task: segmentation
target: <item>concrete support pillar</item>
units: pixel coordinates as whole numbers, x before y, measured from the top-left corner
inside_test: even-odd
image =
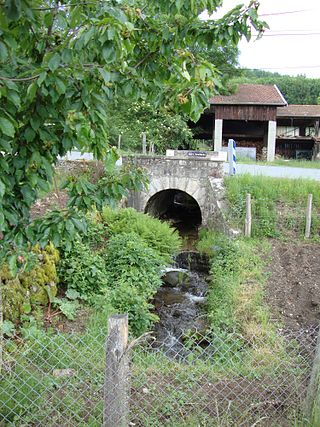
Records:
[[[214,151],[221,151],[222,147],[222,136],[223,124],[223,120],[221,119],[215,119],[214,138]]]
[[[267,161],[269,162],[274,161],[275,157],[276,139],[276,121],[269,121],[268,124],[268,129],[267,148]]]

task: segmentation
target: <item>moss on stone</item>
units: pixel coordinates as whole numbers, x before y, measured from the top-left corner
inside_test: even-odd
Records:
[[[56,284],[58,281],[56,266],[59,261],[59,252],[55,249],[53,245],[49,245],[43,250],[38,247],[33,248],[32,252],[38,255],[37,262],[30,271],[25,271],[21,272],[15,277],[12,276],[7,265],[4,265],[0,270],[0,276],[3,283],[2,291],[3,293],[4,317],[9,320],[14,321],[20,318],[21,315],[28,311],[30,306],[41,305],[45,305],[49,303],[48,288],[51,298],[57,294],[57,288]]]

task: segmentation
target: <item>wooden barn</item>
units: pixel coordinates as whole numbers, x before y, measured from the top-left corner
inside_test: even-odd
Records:
[[[319,136],[320,109],[320,105],[288,105],[287,107],[279,108],[277,110],[277,129],[276,150],[276,154],[286,158],[309,159],[315,157]]]
[[[254,147],[258,159],[265,157],[269,161],[274,160],[276,154],[289,158],[310,158],[314,150],[315,140],[319,135],[320,106],[287,105],[286,101],[276,85],[240,84],[234,94],[226,96],[215,96],[209,100],[210,106],[195,126],[197,130],[197,138],[212,140],[212,144],[215,151],[219,151],[225,147],[229,138],[236,140],[238,147]]]

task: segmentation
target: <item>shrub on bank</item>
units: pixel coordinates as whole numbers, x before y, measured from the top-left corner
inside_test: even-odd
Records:
[[[144,242],[161,256],[165,262],[170,262],[173,255],[177,252],[181,245],[181,239],[178,233],[165,222],[163,222],[148,215],[140,213],[131,208],[123,209],[112,209],[109,207],[104,207],[102,214],[102,220],[110,235],[124,234],[133,232],[139,235]]]

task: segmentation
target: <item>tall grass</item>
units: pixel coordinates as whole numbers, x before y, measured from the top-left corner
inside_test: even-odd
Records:
[[[264,301],[264,287],[266,279],[265,266],[266,260],[270,251],[270,245],[265,241],[249,240],[243,239],[233,240],[221,235],[207,231],[201,231],[197,249],[209,255],[211,278],[208,299],[208,314],[211,324],[215,328],[220,328],[225,331],[230,330],[239,332],[249,339],[253,336],[257,337],[264,333],[273,334],[275,327],[269,320],[269,311]]]
[[[305,220],[305,213],[308,194],[313,194],[313,203],[312,234],[313,238],[318,236],[320,223],[319,219],[320,207],[320,183],[315,181],[304,179],[283,179],[260,176],[253,176],[246,174],[237,176],[225,178],[226,194],[229,205],[229,217],[232,224],[237,227],[243,228],[245,216],[245,202],[246,194],[250,192],[252,199],[253,231],[254,236],[281,237],[292,236],[292,232],[297,237],[303,235]]]

